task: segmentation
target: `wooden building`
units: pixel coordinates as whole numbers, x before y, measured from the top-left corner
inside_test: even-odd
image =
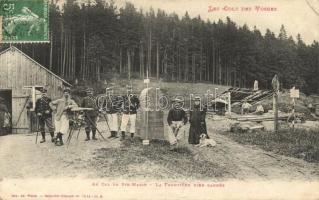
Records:
[[[12,133],[23,133],[30,132],[31,125],[29,116],[26,108],[28,103],[34,98],[34,87],[44,87],[48,90],[48,94],[52,99],[56,99],[62,95],[64,87],[70,87],[70,84],[46,68],[35,61],[27,55],[12,45],[11,47],[0,53],[0,96],[5,99],[5,102],[12,117]]]

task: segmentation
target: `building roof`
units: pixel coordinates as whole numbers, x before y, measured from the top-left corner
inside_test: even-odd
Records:
[[[14,50],[18,52],[24,56],[32,62],[33,62],[40,67],[58,79],[61,80],[61,81],[69,86],[73,86],[65,80],[59,76],[55,74],[51,71],[37,62],[26,54],[14,46],[11,46],[5,50],[1,52],[0,51],[0,55],[10,50]]]

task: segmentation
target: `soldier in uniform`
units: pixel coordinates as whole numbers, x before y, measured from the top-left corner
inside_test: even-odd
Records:
[[[174,98],[174,103],[172,108],[169,111],[167,119],[168,124],[170,127],[168,133],[168,138],[171,146],[170,150],[174,150],[176,147],[178,142],[182,137],[185,132],[185,124],[186,124],[188,120],[186,112],[183,110],[182,105],[182,100],[181,100],[177,98],[175,100]]]
[[[130,120],[130,127],[131,139],[135,138],[134,137],[135,131],[135,125],[136,121],[137,111],[140,105],[140,102],[137,96],[132,94],[131,91],[132,90],[131,87],[128,87],[128,94],[124,96],[123,97],[123,106],[122,104],[123,111],[121,123],[121,140],[123,140],[125,139],[125,135],[128,123]]]
[[[44,87],[41,91],[42,94],[40,98],[36,101],[35,108],[35,113],[37,114],[39,121],[38,120],[39,126],[39,131],[40,131],[42,136],[42,140],[39,142],[41,143],[45,142],[45,125],[47,125],[49,132],[51,136],[51,142],[54,142],[54,129],[52,121],[52,108],[51,110],[49,103],[50,105],[51,100],[47,95],[47,91]]]
[[[118,97],[111,95],[110,94],[107,98],[106,103],[106,112],[107,122],[109,126],[111,133],[110,137],[108,138],[118,138],[118,136],[117,135],[119,126],[118,125],[118,112],[120,111],[121,101]]]
[[[98,107],[96,102],[96,98],[93,95],[93,88],[89,88],[86,90],[87,96],[82,100],[81,107],[88,108],[93,108],[93,110],[85,111],[85,130],[87,138],[86,137],[85,141],[89,141],[90,139],[90,133],[92,130],[92,140],[97,140],[96,137],[96,128],[97,124],[96,123],[98,115]]]

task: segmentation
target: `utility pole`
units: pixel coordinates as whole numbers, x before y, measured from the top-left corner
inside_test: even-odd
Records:
[[[278,78],[277,74],[276,73],[272,80],[273,94],[273,103],[274,119],[274,129],[275,133],[278,133],[278,97],[280,84]]]

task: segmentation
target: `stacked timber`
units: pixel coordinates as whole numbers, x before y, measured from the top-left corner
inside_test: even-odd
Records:
[[[232,116],[229,118],[235,120],[240,121],[252,121],[256,122],[269,121],[273,121],[274,119],[274,115],[266,113],[267,114],[261,115],[242,115]],[[289,114],[280,113],[278,117],[279,120],[287,120],[289,116]]]
[[[230,129],[231,132],[250,132],[260,130],[264,130],[265,127],[262,124],[254,122],[238,122],[231,124]]]

